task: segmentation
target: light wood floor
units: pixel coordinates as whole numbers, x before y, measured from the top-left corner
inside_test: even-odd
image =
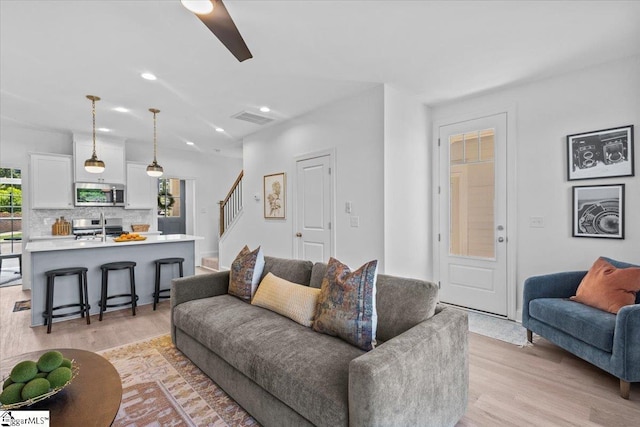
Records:
[[[481,426],[584,426],[630,427],[639,425],[640,413],[640,383],[632,383],[630,400],[623,400],[618,393],[618,380],[535,335],[534,345],[523,348],[475,334],[469,333],[470,373],[469,407],[466,416],[458,423],[458,427]],[[61,348],[70,347],[97,351],[169,333],[170,317],[168,301],[161,302],[155,313],[149,305],[140,307],[135,318],[127,309],[106,313],[103,322],[98,322],[97,316],[92,316],[90,326],[78,319],[54,324],[52,333],[47,335],[45,326],[29,328],[30,311],[12,312],[15,301],[30,299],[30,294],[15,286],[0,289],[0,360],[26,352],[55,347]]]

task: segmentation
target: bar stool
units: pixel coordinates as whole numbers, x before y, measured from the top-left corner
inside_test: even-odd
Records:
[[[50,270],[45,272],[46,278],[46,293],[45,312],[43,313],[44,323],[47,327],[47,334],[51,333],[52,323],[53,318],[63,317],[80,314],[82,317],[86,317],[87,324],[90,325],[90,316],[89,314],[90,306],[88,302],[87,279],[87,273],[88,269],[84,267],[73,267]],[[53,305],[54,295],[55,277],[78,275],[79,303],[66,304],[55,307]],[[80,307],[80,311],[60,314],[52,314],[56,310],[70,307]]]
[[[168,265],[179,264],[179,277],[183,277],[183,266],[184,258],[178,257],[172,258],[166,258],[155,260],[155,267],[156,271],[155,276],[155,291],[153,295],[154,300],[153,309],[155,311],[160,298],[166,299],[171,297],[168,295],[161,295],[161,293],[170,292],[170,289],[160,289],[160,285],[161,265]]]
[[[138,297],[135,290],[135,277],[134,268],[137,262],[127,261],[122,262],[112,262],[101,265],[102,275],[100,307],[99,321],[102,321],[104,311],[109,307],[118,307],[128,305],[130,304],[132,308],[132,316],[136,315],[136,308]],[[130,285],[130,293],[107,296],[108,292],[108,281],[109,271],[129,269]],[[107,300],[119,297],[129,297],[131,300],[121,303],[111,304],[107,304]]]

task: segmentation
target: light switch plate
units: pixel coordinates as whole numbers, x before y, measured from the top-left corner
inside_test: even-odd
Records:
[[[359,216],[351,216],[350,219],[350,226],[353,227],[359,227]]]

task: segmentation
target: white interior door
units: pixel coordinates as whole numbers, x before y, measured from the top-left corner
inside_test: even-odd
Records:
[[[316,157],[298,160],[296,178],[297,187],[296,202],[296,220],[295,241],[297,258],[317,262],[327,262],[332,253],[331,236],[332,188],[331,154]]]
[[[507,128],[506,113],[439,127],[440,196],[439,252],[440,300],[444,302],[507,316],[507,193],[506,154]]]

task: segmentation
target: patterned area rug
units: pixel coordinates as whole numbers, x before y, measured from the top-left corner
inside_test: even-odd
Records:
[[[157,338],[99,352],[112,363],[120,374],[123,388],[122,402],[113,426],[248,426],[260,426],[255,420],[176,348],[172,345],[170,336],[166,335]]]

